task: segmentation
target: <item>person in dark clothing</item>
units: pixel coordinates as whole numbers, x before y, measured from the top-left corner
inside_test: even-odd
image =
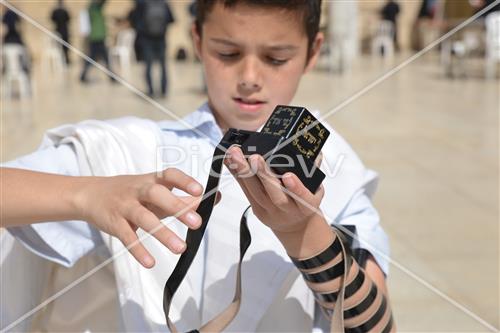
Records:
[[[104,15],[102,11],[106,0],[92,0],[88,10],[90,25],[90,33],[88,37],[89,47],[89,56],[92,60],[96,61],[100,59],[104,60],[107,69],[111,72],[111,69],[109,61],[107,48],[105,44],[106,34],[107,34]],[[79,80],[83,83],[87,83],[87,73],[91,65],[89,61],[84,61],[84,66]],[[114,78],[110,76],[111,82],[116,82]]]
[[[167,88],[168,82],[166,70],[166,42],[165,38],[168,25],[174,22],[174,18],[169,6],[165,0],[150,0],[145,3],[143,12],[144,26],[144,37],[142,40],[142,48],[145,64],[146,62],[145,77],[149,96],[153,96],[154,92],[151,75],[152,66],[154,62],[159,62],[161,69],[161,95],[164,97],[167,93]]]
[[[394,31],[393,40],[394,38],[395,51],[399,51],[398,35],[397,22],[397,17],[400,11],[400,9],[399,5],[396,1],[392,0],[388,0],[387,2],[381,10],[380,14],[381,14],[382,19],[385,20],[389,21],[393,23]]]
[[[2,21],[6,28],[7,29],[5,34],[3,37],[3,43],[6,44],[10,43],[15,44],[19,44],[24,45],[21,35],[18,29],[18,24],[20,20],[19,16],[13,11],[9,9],[7,9],[3,17]]]
[[[143,43],[145,25],[144,18],[144,8],[147,0],[135,0],[135,5],[133,9],[129,13],[127,19],[130,25],[134,30],[136,34],[134,44],[134,49],[136,60],[141,63],[144,59],[142,47],[142,41]]]
[[[70,17],[69,13],[65,8],[63,0],[58,0],[58,4],[56,8],[52,11],[51,16],[51,20],[55,26],[55,30],[60,36],[63,41],[69,43],[69,31],[68,26],[70,21]],[[69,50],[67,47],[63,45],[63,49],[66,63],[70,65]]]
[[[6,32],[3,38],[3,45],[12,44],[18,44],[22,46],[23,52],[20,58],[20,63],[23,70],[26,74],[30,75],[31,71],[31,57],[25,45],[19,29],[20,18],[15,12],[7,8],[3,16],[2,21],[6,28]],[[5,62],[3,62],[3,66],[0,70],[3,75],[6,71]]]
[[[432,19],[434,16],[435,12],[436,0],[422,0],[421,6],[418,15],[418,19],[427,18]]]

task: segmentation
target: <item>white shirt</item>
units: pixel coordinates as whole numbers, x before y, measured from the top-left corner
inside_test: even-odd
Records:
[[[222,201],[215,207],[210,224],[195,261],[174,299],[171,317],[180,330],[186,331],[200,326],[222,310],[230,303],[234,289],[235,266],[238,259],[239,218],[249,204],[237,183],[225,168],[220,183]],[[293,267],[283,248],[268,228],[251,215],[249,225],[252,236],[252,244],[245,257],[243,268],[243,289],[241,310],[227,331],[260,331],[278,328],[298,331],[300,326],[304,330],[312,324],[312,317],[317,317],[312,296],[301,279],[294,282],[295,291],[280,296],[278,289],[287,278]],[[331,134],[322,151],[324,155],[322,168],[327,176],[324,182],[325,194],[321,207],[327,219],[333,223],[355,225],[360,241],[357,245],[371,252],[383,270],[387,275],[388,263],[378,252],[389,254],[387,238],[379,223],[379,216],[370,201],[376,182],[376,174],[364,168],[356,155],[344,140],[331,128]],[[198,131],[194,131],[180,122],[164,121],[154,124],[157,128],[161,145],[158,156],[157,169],[176,167],[191,175],[205,185],[215,144],[221,139],[222,135],[208,106],[204,105],[200,109],[185,117],[184,121]],[[161,299],[164,283],[172,270],[177,258],[153,238],[144,242],[158,262],[151,271],[135,267],[137,283],[128,283],[116,275],[119,287],[120,313],[118,317],[120,330],[137,331],[150,331],[165,330]],[[42,223],[21,227],[9,228],[9,232],[36,254],[70,268],[81,258],[102,248],[105,243],[100,233],[83,221],[70,221],[63,223]],[[83,175],[80,158],[86,153],[79,152],[71,142],[62,140],[56,145],[46,146],[34,153],[9,162],[5,166],[69,175]],[[288,311],[289,306],[302,309],[295,317],[275,318]],[[131,118],[125,118],[106,122],[118,127],[123,123],[140,122]],[[179,222],[168,224],[183,237],[186,230]],[[126,254],[121,262],[137,265],[130,255]],[[296,303],[285,302],[293,292]],[[130,299],[140,299],[139,304],[131,304]],[[370,250],[370,245],[378,248],[376,252]]]

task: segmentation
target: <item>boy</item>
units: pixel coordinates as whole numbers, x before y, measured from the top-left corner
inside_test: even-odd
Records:
[[[278,104],[290,104],[302,75],[313,67],[317,59],[323,37],[318,31],[321,1],[273,1],[231,0],[209,1],[200,0],[193,34],[196,50],[203,64],[208,90],[208,103],[179,122],[154,123],[138,119],[122,119],[106,122],[88,122],[75,126],[66,126],[50,131],[46,139],[48,148],[9,165],[77,176],[91,174],[95,177],[65,177],[7,170],[7,182],[21,175],[24,181],[16,181],[17,195],[7,198],[5,221],[16,219],[20,223],[53,220],[87,220],[90,225],[80,222],[35,225],[9,229],[20,240],[46,257],[69,266],[103,242],[116,258],[114,262],[124,331],[166,331],[160,296],[164,284],[178,258],[165,251],[163,245],[175,253],[183,252],[185,244],[177,234],[186,232],[179,224],[170,224],[153,234],[162,244],[150,239],[129,249],[133,256],[148,270],[142,269],[127,255],[119,255],[124,248],[116,239],[103,233],[96,236],[92,225],[119,238],[127,246],[138,238],[133,232],[151,231],[160,224],[159,218],[181,211],[180,220],[190,228],[198,228],[201,218],[188,208],[195,198],[182,198],[172,187],[176,187],[196,197],[202,192],[192,178],[203,184],[207,177],[206,162],[211,160],[214,146],[229,127],[257,131]],[[332,250],[338,240],[329,223],[355,224],[363,248],[367,248],[365,240],[387,254],[387,241],[369,199],[375,176],[365,169],[350,148],[335,132],[323,148],[324,164],[332,166],[341,154],[346,157],[340,175],[326,179],[317,193],[312,194],[290,173],[281,180],[291,197],[279,189],[280,181],[268,171],[261,157],[255,155],[245,159],[238,148],[229,148],[226,163],[233,175],[226,170],[222,173],[220,189],[223,198],[212,214],[211,222],[196,258],[174,299],[170,315],[179,330],[185,331],[200,327],[219,313],[231,302],[234,274],[238,259],[239,216],[250,203],[253,211],[248,224],[253,237],[243,265],[241,309],[226,330],[231,331],[311,331],[313,326],[328,331],[330,326],[322,312],[330,313],[332,298],[339,293],[339,278],[333,279],[328,271],[344,256]],[[366,275],[354,261],[348,272],[344,323],[349,332],[372,331],[389,331],[393,328],[383,272],[387,273],[387,262],[374,251],[366,263]],[[134,176],[100,177],[94,176],[153,172],[156,147],[161,147],[162,167],[174,166],[180,170],[169,169],[159,177],[149,174]],[[42,190],[46,198],[28,213],[14,207]],[[318,253],[331,255],[330,260],[308,270],[303,268],[309,258],[316,258]],[[307,279],[319,274],[325,281],[307,282],[298,278],[290,256]],[[191,158],[179,158],[178,148],[201,157],[196,162]],[[68,201],[53,205],[60,193],[67,194]],[[243,177],[251,168],[256,172],[255,176]],[[52,163],[56,157],[65,163]],[[44,242],[31,241],[37,237]],[[44,190],[50,183],[51,191]]]

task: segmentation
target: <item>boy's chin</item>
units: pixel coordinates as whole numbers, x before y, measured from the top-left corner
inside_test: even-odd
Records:
[[[240,119],[231,123],[232,126],[229,126],[229,127],[242,130],[253,131],[258,131],[264,124],[267,119],[260,120],[252,119]]]

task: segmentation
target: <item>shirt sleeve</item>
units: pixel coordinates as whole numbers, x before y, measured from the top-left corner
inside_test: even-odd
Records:
[[[98,231],[87,223],[83,221],[49,222],[39,223],[18,227],[11,227],[7,229],[11,234],[30,250],[36,254],[42,257],[67,267],[74,265],[78,259],[82,257],[103,243],[102,239]],[[39,150],[33,153],[2,164],[2,167],[9,167],[72,176],[78,176],[80,172],[75,152],[72,145],[68,144],[63,144],[56,147],[50,147]]]
[[[355,226],[356,234],[353,243],[353,248],[361,248],[366,250],[373,256],[385,275],[388,275],[389,269],[389,259],[390,252],[388,238],[380,223],[380,218],[378,212],[373,206],[369,198],[365,193],[363,188],[357,192],[339,215],[334,222],[338,224]]]

